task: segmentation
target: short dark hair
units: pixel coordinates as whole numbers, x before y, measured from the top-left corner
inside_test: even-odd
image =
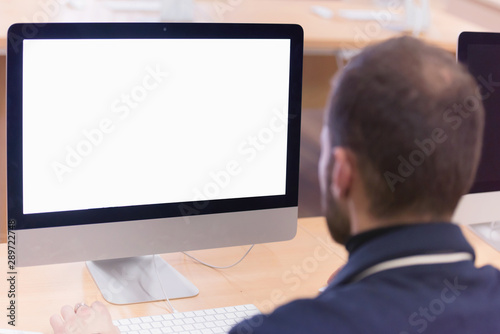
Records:
[[[452,54],[411,37],[398,37],[366,48],[348,64],[340,74],[332,94],[326,119],[329,130],[332,147],[341,146],[352,150],[356,155],[361,175],[371,205],[370,210],[375,217],[386,218],[406,213],[435,215],[452,214],[460,198],[471,187],[479,161],[484,123],[484,113],[480,91],[475,80],[463,66],[457,63]]]

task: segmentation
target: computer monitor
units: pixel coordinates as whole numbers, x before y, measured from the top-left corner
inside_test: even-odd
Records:
[[[482,154],[476,177],[470,193],[462,197],[454,216],[454,221],[465,224],[470,224],[471,229],[500,252],[500,135],[499,131],[500,125],[500,33],[464,32],[459,37],[457,55],[458,61],[466,65],[477,81],[480,89],[476,96],[468,97],[470,103],[481,100],[485,106],[486,118]]]
[[[114,304],[164,299],[154,271],[176,277],[164,285],[170,298],[197,295],[198,289],[188,282],[172,282],[181,276],[152,254],[251,244],[292,239],[296,233],[297,219],[303,42],[303,32],[300,26],[283,24],[136,23],[54,23],[50,24],[14,24],[8,31],[7,75],[8,203],[8,225],[16,235],[17,266],[86,261],[105,298]]]

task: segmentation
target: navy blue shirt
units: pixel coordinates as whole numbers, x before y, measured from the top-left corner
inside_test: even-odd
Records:
[[[230,334],[299,333],[348,333],[399,334],[420,333],[487,334],[500,333],[500,271],[490,266],[475,268],[474,263],[474,251],[465,239],[459,227],[450,223],[425,223],[386,229],[357,236],[347,244],[350,253],[348,262],[323,293],[313,299],[297,300],[278,308],[270,314],[256,316],[237,325],[231,330]],[[471,253],[471,259],[450,263],[411,265],[381,271],[356,281],[356,277],[367,269],[384,261],[410,256],[432,254],[450,254],[455,253]]]

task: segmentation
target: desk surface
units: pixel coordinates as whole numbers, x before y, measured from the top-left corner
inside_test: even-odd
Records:
[[[180,253],[168,254],[161,256],[200,288],[200,294],[192,298],[173,300],[172,303],[177,310],[185,311],[250,303],[255,303],[264,313],[295,298],[316,296],[319,287],[323,286],[331,273],[346,261],[347,254],[343,247],[332,242],[328,234],[323,218],[300,219],[297,236],[292,241],[256,245],[243,262],[232,268],[224,270],[211,269],[198,264]],[[76,263],[24,268],[17,268],[17,281],[16,318],[18,329],[38,331],[45,333],[52,333],[48,320],[51,315],[58,312],[63,303],[73,305],[82,301],[89,303],[95,300],[103,300],[87,270],[84,263]],[[114,319],[160,314],[169,312],[164,302],[156,302],[122,306],[108,304]],[[233,262],[245,252],[246,247],[232,247],[224,249],[217,249],[192,252],[197,257],[212,264],[225,265]],[[463,231],[477,252],[477,266],[490,264],[500,268],[500,258],[499,253],[486,244],[465,227]],[[0,288],[0,307],[5,310],[8,304],[6,279],[2,277]],[[2,267],[7,268],[6,244],[0,245]],[[7,328],[5,315],[1,316],[0,328]]]
[[[253,0],[249,1],[209,0],[196,0],[196,7],[194,14],[194,21],[217,22],[242,22],[297,23],[303,26],[305,33],[305,50],[310,53],[323,53],[341,49],[361,48],[367,44],[386,39],[398,33],[390,27],[389,19],[395,17],[402,8],[378,7],[335,1],[285,0]],[[32,0],[15,1],[9,0],[0,0],[0,52],[6,53],[6,33],[9,26],[16,22],[29,22],[120,21],[159,21],[159,11],[119,11],[110,8],[110,0],[63,1],[57,0],[48,0],[44,1]],[[462,31],[486,30],[481,27],[447,13],[437,5],[432,8],[430,29],[422,35],[423,38],[448,50],[455,51],[458,34]],[[380,16],[370,21],[345,19],[338,15],[340,9],[377,9]],[[311,12],[311,5],[320,5],[332,9],[334,16],[330,19],[324,19]],[[70,5],[78,2],[86,4],[80,8]]]

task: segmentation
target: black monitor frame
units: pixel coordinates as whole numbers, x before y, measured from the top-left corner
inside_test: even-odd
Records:
[[[8,73],[7,90],[7,103],[8,211],[9,227],[16,229],[26,229],[111,222],[124,220],[149,219],[209,214],[281,207],[293,207],[298,205],[298,189],[302,78],[303,32],[301,27],[297,25],[192,23],[52,23],[48,24],[14,24],[8,31],[7,69]],[[169,203],[143,206],[70,211],[54,213],[23,214],[22,107],[23,93],[22,88],[23,66],[22,61],[23,41],[28,39],[121,38],[157,38],[161,39],[192,38],[285,38],[291,40],[291,60],[289,88],[288,141],[286,195],[234,199],[214,200],[207,202],[195,202]]]

